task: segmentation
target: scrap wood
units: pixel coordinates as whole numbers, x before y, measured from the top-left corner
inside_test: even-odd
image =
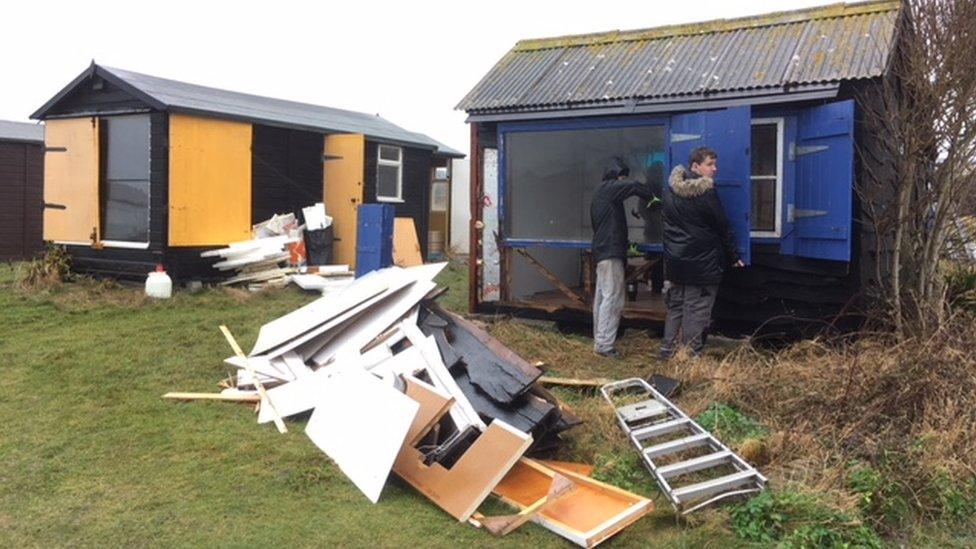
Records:
[[[592,547],[602,542],[653,510],[653,503],[649,499],[567,470],[558,472],[578,484],[578,489],[552,505],[537,512],[531,520],[583,547]],[[520,509],[527,508],[546,494],[554,476],[558,473],[538,461],[523,457],[511,469],[504,479],[495,486],[492,492],[503,501]]]
[[[543,497],[514,515],[494,516],[483,516],[478,518],[479,522],[492,534],[498,537],[505,536],[530,520],[536,515],[578,489],[578,485],[564,476],[557,473],[553,477],[548,493]]]
[[[237,356],[244,361],[245,368],[254,380],[254,384],[262,400],[267,401],[273,415],[275,424],[280,433],[287,433],[287,429],[283,421],[272,403],[268,400],[267,393],[262,383],[253,369],[252,369],[249,361],[226,326],[221,325],[220,329]]]
[[[571,387],[598,388],[613,381],[605,378],[583,379],[565,378],[550,376],[542,376],[537,380],[544,385],[551,385]]]
[[[395,217],[394,224],[393,259],[394,264],[403,267],[409,267],[423,264],[423,259],[415,225],[413,218],[405,217]]]
[[[529,390],[537,378],[543,373],[468,319],[442,309],[436,302],[424,302],[429,313],[422,324],[429,334],[435,334],[439,330],[443,330],[447,338],[440,342],[441,352],[445,357],[457,354],[463,356],[471,381],[491,398],[501,404],[510,404]]]
[[[595,466],[589,464],[556,460],[537,459],[538,462],[548,467],[557,471],[568,471],[583,476],[590,477],[595,469]]]
[[[166,399],[183,400],[210,400],[236,402],[244,402],[248,403],[260,401],[260,395],[247,393],[234,394],[216,393],[173,392],[163,394],[162,398]]]
[[[531,444],[532,437],[497,420],[493,421],[484,432],[449,469],[436,462],[428,466],[424,464],[424,454],[414,445],[453,408],[449,395],[409,377],[406,380],[408,395],[419,403],[420,410],[414,419],[406,438],[410,442],[402,446],[393,468],[398,475],[448,513],[460,521],[467,521],[496,485],[519,459]]]

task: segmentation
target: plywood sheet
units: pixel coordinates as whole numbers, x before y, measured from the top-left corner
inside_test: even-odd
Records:
[[[395,460],[420,407],[416,401],[384,383],[357,365],[351,365],[334,373],[322,386],[315,404],[315,409],[306,427],[306,435],[337,464],[347,476],[373,503],[377,502]]]
[[[323,193],[327,214],[333,218],[334,234],[336,239],[333,245],[333,262],[347,264],[354,270],[356,255],[357,208],[363,201],[363,184],[365,177],[365,137],[360,134],[347,134],[345,135],[329,135],[325,137],[324,152],[326,158],[323,171],[324,187]]]
[[[395,217],[394,232],[393,257],[394,264],[403,267],[407,267],[420,265],[424,262],[421,254],[421,250],[415,226],[414,219],[407,217]]]
[[[653,510],[652,502],[646,498],[572,472],[567,469],[558,471],[578,485],[577,490],[542,510],[532,520],[581,546],[590,547],[598,544]],[[494,489],[494,493],[504,501],[520,508],[528,507],[546,495],[552,482],[555,471],[534,460],[523,457]]]
[[[223,245],[249,239],[251,235],[251,163],[252,125],[245,123],[171,113],[169,123],[169,246],[200,246]]]
[[[49,204],[63,206],[65,209],[45,208],[43,218],[43,239],[61,242],[90,243],[93,230],[100,235],[99,220],[99,127],[97,118],[52,119],[45,122],[45,146],[49,149],[45,154],[44,177],[44,201]]]
[[[409,444],[403,446],[394,466],[394,471],[406,481],[459,521],[467,520],[521,456],[532,442],[532,437],[496,420],[491,424],[449,470],[437,463],[428,466],[424,464],[421,452]],[[417,415],[415,423],[431,416],[426,412]],[[415,429],[411,427],[411,434],[416,433]]]

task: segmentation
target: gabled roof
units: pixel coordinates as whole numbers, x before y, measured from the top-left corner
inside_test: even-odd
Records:
[[[36,119],[44,119],[50,110],[79,85],[96,75],[118,86],[153,108],[159,110],[211,115],[271,125],[325,133],[358,133],[379,141],[435,150],[436,154],[453,157],[464,157],[463,153],[446,146],[423,134],[406,130],[379,116],[357,112],[236,92],[192,84],[99,65],[94,63],[30,117]]]
[[[679,98],[702,99],[728,93],[768,94],[777,90],[784,92],[853,79],[878,77],[884,73],[894,40],[900,2],[886,0],[854,4],[843,4],[729,20],[656,28],[519,41],[456,106],[471,113],[511,112],[592,106],[632,105],[643,102],[674,101]]]
[[[44,127],[37,124],[26,123],[0,120],[0,141],[8,141],[29,142],[44,143]]]

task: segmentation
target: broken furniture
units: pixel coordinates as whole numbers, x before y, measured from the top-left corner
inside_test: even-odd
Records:
[[[634,378],[606,384],[600,391],[613,409],[620,425],[639,452],[646,467],[656,479],[662,491],[676,509],[684,515],[715,502],[734,496],[756,493],[765,489],[768,481],[765,477],[678,408],[643,379]],[[614,399],[625,399],[628,403],[618,407]],[[685,481],[679,486],[675,484],[680,477]],[[689,482],[688,477],[699,477]]]

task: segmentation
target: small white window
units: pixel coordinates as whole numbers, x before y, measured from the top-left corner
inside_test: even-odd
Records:
[[[777,238],[781,236],[782,203],[783,195],[783,118],[757,119],[752,120],[751,143],[751,233],[751,237],[768,238]]]
[[[376,192],[378,201],[397,202],[402,202],[402,148],[386,145],[379,145],[378,152]]]
[[[431,212],[445,212],[448,210],[449,192],[448,181],[435,181],[431,187]]]

